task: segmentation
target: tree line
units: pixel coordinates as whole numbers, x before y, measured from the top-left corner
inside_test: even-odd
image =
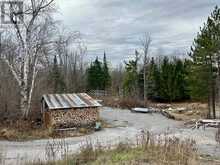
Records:
[[[12,112],[20,112],[19,116],[26,118],[32,113],[39,112],[40,102],[41,96],[46,93],[60,93],[83,92],[93,90],[104,90],[115,96],[137,98],[137,99],[170,102],[176,101],[191,100],[206,101],[209,105],[209,115],[215,117],[215,110],[219,87],[220,73],[220,9],[216,6],[204,25],[200,29],[194,41],[190,51],[186,59],[179,59],[177,54],[176,57],[167,56],[151,57],[149,51],[152,39],[148,36],[144,36],[141,43],[142,49],[135,51],[133,58],[114,68],[110,68],[110,61],[108,53],[104,53],[102,61],[97,57],[93,62],[89,63],[85,60],[87,49],[79,32],[65,31],[60,32],[60,28],[50,16],[53,8],[53,0],[32,1],[30,2],[36,4],[28,6],[32,14],[25,24],[17,25],[13,16],[11,17],[14,27],[11,32],[5,31],[2,36],[0,47],[1,51],[0,58],[0,78],[1,82],[0,87],[0,106],[1,112],[7,115],[1,115],[7,117],[9,112],[11,114],[17,114]],[[76,46],[70,50],[69,47],[74,44]],[[9,88],[8,81],[10,81],[11,87]],[[42,14],[47,11],[46,15]],[[24,30],[21,30],[22,25]]]

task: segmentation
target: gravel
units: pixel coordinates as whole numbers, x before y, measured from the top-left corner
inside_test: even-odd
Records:
[[[3,157],[4,162],[0,163],[8,165],[11,164],[15,164],[20,165],[27,161],[38,160],[47,160],[48,156],[46,149],[48,143],[52,144],[56,147],[59,147],[60,143],[65,141],[65,144],[68,145],[68,153],[74,153],[78,152],[80,147],[86,140],[90,139],[94,143],[98,141],[103,145],[107,145],[117,143],[118,141],[133,140],[136,138],[137,134],[140,134],[143,130],[150,131],[155,134],[167,133],[172,136],[176,136],[182,139],[194,139],[198,145],[199,153],[205,155],[209,155],[217,157],[220,157],[220,146],[218,146],[215,140],[215,135],[216,129],[212,128],[209,128],[205,130],[195,130],[184,128],[182,122],[172,120],[168,119],[163,116],[159,114],[155,114],[133,113],[128,110],[114,109],[107,107],[103,107],[100,111],[100,117],[112,125],[113,125],[113,128],[107,128],[95,133],[81,137],[70,138],[62,139],[50,139],[38,140],[23,142],[18,142],[0,141],[0,157]],[[59,159],[65,151],[61,151],[56,154],[56,159]]]

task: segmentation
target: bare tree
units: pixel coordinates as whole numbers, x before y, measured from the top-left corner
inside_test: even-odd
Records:
[[[83,77],[85,70],[85,66],[84,59],[87,52],[87,48],[84,43],[79,32],[68,32],[62,31],[59,36],[56,42],[55,47],[55,53],[58,54],[60,67],[62,72],[67,89],[66,90],[70,92],[79,92],[83,87]]]
[[[114,69],[111,74],[112,80],[112,93],[115,94],[115,95],[120,97],[123,96],[123,80],[125,72],[122,64],[120,64],[115,68]]]
[[[32,95],[34,89],[36,77],[40,67],[42,67],[45,60],[46,55],[48,55],[48,51],[50,51],[49,46],[52,42],[52,36],[51,32],[54,31],[55,26],[53,20],[50,16],[51,11],[53,8],[54,0],[26,0],[24,6],[25,4],[25,11],[18,11],[12,7],[10,9],[10,20],[13,25],[12,29],[14,33],[15,32],[18,45],[17,49],[18,53],[14,60],[9,60],[4,54],[2,60],[7,64],[17,83],[19,87],[20,95],[20,108],[22,112],[24,118],[28,117],[30,110]],[[22,22],[17,21],[17,17],[24,17],[25,19],[20,21]]]
[[[147,66],[149,62],[149,48],[152,41],[150,36],[146,34],[145,34],[143,38],[142,37],[141,42],[143,53],[143,71],[144,87],[144,100],[146,104],[147,101],[147,94],[148,96],[147,91]]]

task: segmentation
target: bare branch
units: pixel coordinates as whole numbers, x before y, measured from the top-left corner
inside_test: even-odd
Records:
[[[14,65],[11,65],[9,61],[5,58],[1,58],[7,65],[8,66],[10,70],[13,75],[13,76],[17,82],[19,86],[21,85],[21,81],[13,66]]]

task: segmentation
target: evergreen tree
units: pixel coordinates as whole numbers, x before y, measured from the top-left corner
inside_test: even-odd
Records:
[[[148,97],[162,100],[167,101],[174,101],[188,99],[189,97],[187,77],[187,73],[186,69],[185,64],[182,60],[178,59],[169,60],[169,58],[165,56],[161,65],[161,67],[159,64],[155,65],[154,59],[151,60],[149,76],[148,77],[149,88],[148,91],[150,91]]]
[[[171,101],[172,100],[171,91],[172,73],[172,69],[174,69],[170,67],[172,67],[169,63],[169,58],[167,57],[166,56],[163,60],[161,67],[161,72],[160,81],[161,86],[159,92],[160,97],[165,100]]]
[[[148,87],[147,92],[148,90],[148,98],[153,99],[156,97],[157,97],[159,88],[159,78],[160,74],[159,74],[157,65],[156,65],[153,57],[150,62],[149,70],[147,78]]]
[[[111,77],[109,73],[109,70],[107,61],[106,57],[106,53],[104,51],[103,64],[103,88],[106,90],[111,84]]]
[[[215,90],[216,74],[217,68],[218,70],[220,69],[215,66],[218,66],[220,58],[219,54],[220,50],[220,10],[217,5],[214,10],[211,14],[211,16],[209,16],[207,21],[201,29],[196,38],[192,47],[191,46],[191,51],[189,55],[192,57],[193,62],[191,74],[192,81],[191,89],[191,93],[193,98],[201,99],[206,100],[206,99],[210,100],[211,99],[212,101],[213,115],[215,119]]]
[[[125,67],[126,71],[125,76],[123,82],[123,88],[124,94],[125,96],[129,96],[136,97],[138,93],[137,90],[138,92],[138,79],[137,62],[138,62],[137,57],[135,60],[131,60],[127,63],[125,63],[126,66]]]
[[[184,65],[184,61],[183,61],[179,59],[175,59],[174,63],[175,67],[174,79],[173,86],[174,92],[173,97],[174,95],[175,100],[183,100],[189,98],[188,88],[187,77],[187,71]]]
[[[104,80],[102,65],[103,64],[99,61],[98,56],[95,61],[91,64],[87,71],[87,79],[88,89],[97,90],[104,90],[103,80]]]

